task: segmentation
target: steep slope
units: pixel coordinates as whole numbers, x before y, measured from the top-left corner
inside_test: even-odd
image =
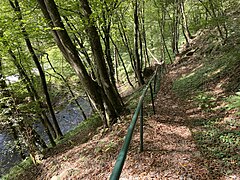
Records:
[[[210,30],[208,29],[199,31],[191,41],[189,47],[183,46],[180,54],[176,59],[175,63],[167,67],[167,72],[162,79],[160,90],[155,100],[156,106],[156,115],[152,115],[151,110],[147,104],[144,110],[145,116],[144,127],[144,152],[139,154],[139,124],[137,124],[127,158],[122,172],[121,179],[200,179],[204,180],[211,179],[240,179],[240,120],[237,109],[228,109],[228,98],[240,89],[240,30],[239,26],[240,22],[239,13],[234,13],[229,17],[234,21],[229,21],[229,37],[223,41],[217,34],[217,29]],[[15,179],[37,179],[41,180],[48,179],[83,179],[96,180],[109,178],[125,136],[127,128],[131,119],[131,115],[121,117],[120,122],[112,127],[112,129],[105,132],[99,128],[97,135],[89,134],[86,132],[79,134],[70,140],[50,151],[47,158],[43,160],[41,164],[31,167]],[[86,143],[85,138],[90,139]]]
[[[190,49],[183,48],[180,58],[172,65],[168,67],[168,71],[162,80],[161,87],[155,101],[156,105],[156,114],[145,118],[144,133],[144,152],[139,154],[139,125],[137,125],[129,152],[122,172],[121,179],[200,179],[204,180],[209,179],[240,179],[240,172],[239,161],[240,157],[239,148],[239,116],[235,115],[235,110],[230,111],[225,108],[226,104],[225,98],[238,86],[232,86],[231,83],[236,85],[238,81],[236,74],[238,74],[239,62],[238,58],[225,59],[235,50],[230,51],[232,41],[228,44],[222,44],[216,40],[213,44],[213,39],[209,38],[210,31],[201,31],[192,41]],[[114,125],[111,131],[105,132],[101,131],[86,143],[78,144],[79,138],[75,138],[65,144],[69,148],[63,149],[55,149],[52,153],[50,157],[42,161],[42,164],[29,169],[17,179],[79,179],[109,179],[113,167],[120,149],[132,115],[122,117],[120,124]],[[228,137],[229,133],[231,138],[236,138],[230,143],[222,138]],[[149,108],[145,107],[145,114],[151,114]],[[231,119],[235,119],[235,124],[232,123]],[[233,69],[229,74],[229,68]],[[223,52],[223,49],[228,50]]]

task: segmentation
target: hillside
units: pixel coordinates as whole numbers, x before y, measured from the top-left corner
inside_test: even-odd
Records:
[[[74,1],[54,0],[36,1],[0,0],[0,173],[0,179],[34,180],[51,179],[109,179],[114,166],[122,169],[122,164],[115,166],[117,155],[125,160],[126,154],[122,153],[122,149],[127,149],[131,139],[130,149],[120,179],[240,179],[240,50],[240,1],[230,0],[223,1],[215,0],[182,1],[154,0],[145,1],[135,0],[84,0]],[[138,121],[132,137],[132,132],[125,135],[134,127],[137,113],[145,123]],[[154,93],[146,92],[149,82],[154,82]],[[144,124],[144,149],[139,147],[142,140],[142,124]],[[146,93],[143,108],[138,102],[143,102],[142,92]],[[156,113],[151,107],[154,98]],[[111,176],[111,180],[118,179],[119,175]],[[158,76],[155,80],[153,74]]]
[[[236,109],[229,110],[226,106],[230,103],[228,97],[235,94],[239,87],[240,67],[239,59],[240,55],[238,50],[240,46],[240,40],[236,33],[231,35],[224,43],[213,35],[217,31],[213,30],[201,30],[194,37],[189,48],[183,47],[180,55],[173,65],[168,65],[166,75],[162,78],[160,90],[155,99],[156,107],[156,115],[152,115],[150,107],[146,105],[145,110],[146,114],[144,128],[144,152],[139,154],[139,129],[137,124],[129,151],[121,177],[123,179],[200,179],[204,180],[209,179],[240,179],[240,124]],[[98,134],[85,134],[84,137],[89,136],[90,140],[83,142],[81,132],[76,136],[67,141],[63,144],[58,146],[49,153],[49,157],[45,159],[38,166],[33,166],[20,175],[17,179],[82,179],[108,179],[110,175],[123,141],[128,126],[131,119],[131,115],[121,117],[120,122],[112,127],[112,129],[105,132],[98,128]]]

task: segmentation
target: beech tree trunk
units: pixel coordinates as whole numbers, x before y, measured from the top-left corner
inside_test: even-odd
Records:
[[[173,39],[172,46],[173,52],[175,55],[176,57],[179,53],[178,45],[179,37],[179,0],[175,0],[174,6],[174,10],[173,25]]]
[[[59,76],[60,76],[60,77],[63,81],[67,87],[70,93],[76,104],[80,110],[80,111],[82,114],[84,119],[85,119],[86,121],[87,117],[83,109],[79,103],[77,98],[74,94],[73,89],[72,91],[71,87],[67,81],[62,74],[56,71],[54,67],[50,61],[49,56],[47,53],[43,53],[46,54],[46,58],[47,58],[49,64],[54,72],[55,73]]]
[[[18,71],[21,79],[23,79],[24,83],[31,98],[31,100],[36,102],[37,104],[38,102],[39,107],[42,111],[41,112],[37,112],[37,114],[40,120],[44,127],[47,134],[52,145],[53,146],[57,145],[56,144],[53,137],[57,138],[56,137],[56,132],[55,132],[51,122],[49,120],[46,114],[43,109],[43,105],[41,101],[39,101],[40,98],[32,83],[32,82],[22,66],[18,61],[15,55],[11,49],[9,47],[8,52],[8,54],[11,56],[12,60]],[[8,47],[8,43],[7,42],[3,42],[3,44],[7,47]],[[3,37],[3,33],[0,33],[0,37]]]
[[[82,39],[81,34],[78,30],[73,23],[72,24],[66,16],[63,16],[63,17],[66,22],[68,26],[71,30],[76,32],[76,35],[74,32],[74,39],[77,43],[81,49],[80,52],[81,53],[83,54],[85,58],[87,63],[89,66],[91,70],[91,74],[94,79],[96,78],[95,73],[94,75],[94,70],[92,66],[91,60],[88,54],[87,50],[84,46],[83,40]]]
[[[87,0],[80,0],[81,8],[82,8],[84,17],[87,21],[87,25],[85,26],[85,30],[88,36],[90,44],[93,54],[94,60],[96,67],[98,81],[103,90],[110,102],[113,107],[116,111],[117,114],[121,113],[123,106],[120,96],[114,87],[115,87],[115,85],[111,83],[108,72],[101,43],[99,34],[98,34],[96,26],[95,26],[90,18],[92,14],[89,4]],[[109,37],[107,37],[108,42],[109,41]],[[111,62],[110,63],[109,61],[110,65],[111,67]],[[113,60],[108,60],[111,61],[112,61]],[[111,47],[106,47],[109,48]]]
[[[73,68],[78,76],[85,90],[104,121],[106,126],[115,121],[117,117],[122,110],[123,105],[114,91],[109,79],[106,68],[102,50],[100,45],[100,39],[97,33],[96,28],[92,25],[87,25],[86,30],[89,36],[90,42],[91,47],[93,52],[95,65],[98,69],[97,74],[98,83],[91,79],[84,66],[78,54],[76,47],[72,42],[62,22],[61,18],[54,0],[38,0],[38,4],[39,4],[42,11],[50,26],[53,28],[52,31],[53,36],[57,44],[63,55]],[[89,18],[89,7],[84,0],[82,6],[84,8],[85,14],[84,16]],[[55,30],[54,27],[60,28],[62,30]]]
[[[180,3],[180,7],[182,19],[182,23],[183,33],[186,40],[187,46],[189,46],[189,43],[192,38],[190,31],[188,27],[188,23],[187,18],[185,13],[185,9],[184,0],[181,0]]]
[[[115,53],[117,57],[116,58],[120,57],[118,58],[120,59],[124,69],[126,76],[128,82],[131,87],[134,88],[134,87],[130,80],[129,75],[127,71],[127,69],[121,56],[117,47],[117,46],[113,40],[111,36],[110,37],[110,38],[115,48],[116,53],[115,51]],[[116,63],[117,65],[117,62]]]
[[[129,40],[124,29],[124,27],[121,17],[118,17],[118,29],[121,37],[121,41],[122,40],[124,45],[126,48],[129,55],[130,60],[133,71],[134,70],[136,66],[134,59],[134,54],[132,49],[131,48],[131,44],[130,46]]]
[[[2,73],[2,59],[0,55],[0,85],[1,91],[5,91],[4,90],[7,86],[6,82],[5,81],[4,77]],[[1,36],[1,31],[0,33],[0,38]],[[3,93],[2,93],[3,95],[5,94]]]
[[[150,60],[148,52],[147,40],[145,26],[145,4],[144,0],[141,2],[143,3],[142,7],[143,5],[142,10],[142,35],[144,46],[144,57],[145,59],[144,66],[146,69],[147,65],[150,66]]]

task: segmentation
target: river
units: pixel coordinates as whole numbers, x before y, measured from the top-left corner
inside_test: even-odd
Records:
[[[0,134],[0,177],[8,172],[9,169],[21,161],[20,155],[13,149],[13,145],[14,143],[10,134],[5,131],[1,131]],[[59,123],[59,125],[63,133],[64,134],[73,129],[84,119],[82,113],[73,101],[60,111],[56,112],[56,117]],[[82,98],[79,98],[78,101],[87,117],[91,116],[92,111],[91,107],[89,103],[89,102]],[[40,133],[45,141],[47,141],[47,136],[42,125],[43,124],[37,123],[35,126],[36,131]]]

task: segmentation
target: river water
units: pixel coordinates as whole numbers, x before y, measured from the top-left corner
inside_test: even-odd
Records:
[[[10,134],[9,135],[6,131],[2,131],[1,133],[0,131],[0,177],[8,172],[9,169],[21,161],[20,155],[13,149],[13,145],[14,143]],[[73,101],[72,103],[68,104],[65,108],[58,112],[56,112],[56,117],[59,123],[59,125],[63,133],[64,134],[65,134],[72,129],[78,125],[84,119],[82,113]],[[82,98],[79,98],[78,101],[87,117],[91,116],[92,111],[91,107],[89,103],[89,102]],[[42,125],[43,124],[37,123],[35,126],[36,131],[37,131],[42,135],[44,140],[47,141],[47,136]]]

